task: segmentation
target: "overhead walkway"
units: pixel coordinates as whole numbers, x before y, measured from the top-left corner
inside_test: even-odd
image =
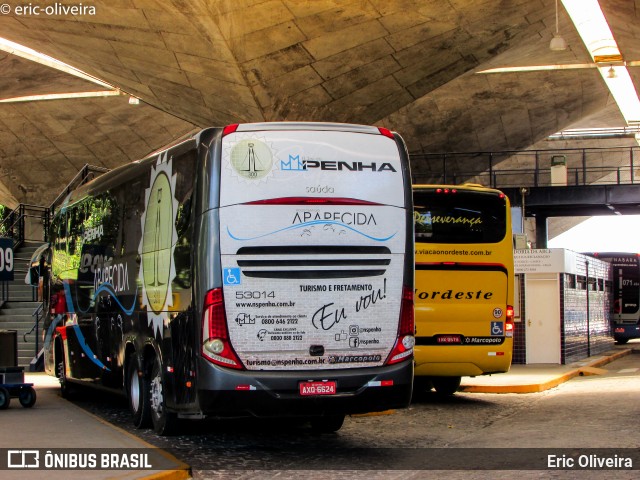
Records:
[[[476,183],[502,190],[509,198],[512,205],[523,208],[525,217],[535,217],[536,227],[536,244],[538,248],[547,248],[547,221],[548,217],[557,217],[640,214],[640,146],[629,147],[489,152],[473,152],[411,155],[412,165],[420,166],[413,174],[413,183],[446,184]]]

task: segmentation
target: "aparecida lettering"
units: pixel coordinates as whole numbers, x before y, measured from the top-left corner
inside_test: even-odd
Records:
[[[302,212],[296,212],[292,224],[303,223],[314,221],[338,222],[347,225],[378,225],[373,214],[367,214],[360,212],[330,212],[308,211],[304,211]]]
[[[129,290],[129,282],[127,268],[127,263],[119,263],[121,264],[109,265],[95,269],[94,282],[94,287],[97,292],[100,285],[104,283],[108,283],[112,285],[113,289],[116,293]]]

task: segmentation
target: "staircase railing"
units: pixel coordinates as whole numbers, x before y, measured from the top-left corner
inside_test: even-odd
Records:
[[[44,302],[39,304],[35,311],[32,313],[32,317],[35,317],[34,323],[31,329],[23,335],[23,342],[27,343],[27,336],[35,332],[35,341],[34,356],[31,362],[30,371],[40,370],[38,363],[40,356],[40,327],[39,327],[41,320],[45,317],[43,316],[44,308]]]
[[[48,207],[25,204],[20,204],[4,218],[0,224],[0,236],[14,239],[14,244],[13,248],[16,249],[26,241],[48,241],[48,234],[50,219],[50,210]]]

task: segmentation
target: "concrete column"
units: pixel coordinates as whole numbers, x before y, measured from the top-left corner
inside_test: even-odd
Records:
[[[547,248],[548,236],[548,230],[547,221],[548,217],[538,214],[535,218],[536,234],[536,248],[541,249]]]

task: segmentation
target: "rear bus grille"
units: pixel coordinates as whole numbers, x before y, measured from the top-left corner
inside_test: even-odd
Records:
[[[391,260],[391,251],[385,247],[359,246],[269,246],[267,247],[243,247],[236,252],[238,266],[242,267],[243,274],[249,277],[274,278],[289,278],[302,279],[315,278],[322,279],[376,276],[383,275]]]

